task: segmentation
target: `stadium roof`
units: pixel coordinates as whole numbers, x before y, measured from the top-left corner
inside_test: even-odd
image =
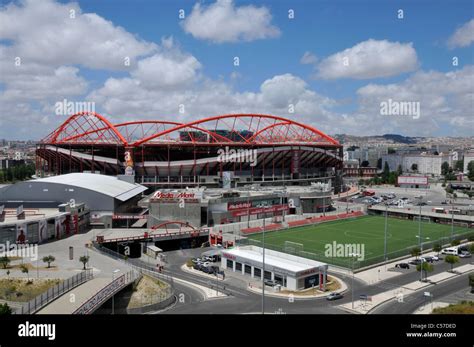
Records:
[[[138,184],[134,184],[121,180],[116,177],[104,175],[88,173],[71,173],[63,175],[54,176],[32,180],[32,182],[43,182],[48,183],[68,185],[99,192],[119,200],[121,201],[125,201],[145,191],[147,188]]]
[[[81,112],[71,116],[62,124],[42,140],[41,144],[62,145],[120,145],[130,147],[139,147],[143,145],[183,144],[188,145],[237,145],[241,146],[266,145],[287,145],[291,144],[322,145],[328,147],[341,147],[338,141],[314,127],[294,120],[272,115],[262,114],[228,114],[198,119],[188,123],[180,123],[172,121],[155,120],[131,121],[126,123],[114,124],[101,115],[93,112]]]

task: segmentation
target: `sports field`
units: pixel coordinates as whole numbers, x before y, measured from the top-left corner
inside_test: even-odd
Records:
[[[381,216],[365,216],[357,218],[328,222],[319,224],[265,233],[265,246],[271,249],[282,251],[346,267],[353,267],[357,268],[381,262],[384,260],[384,238],[385,218]],[[420,222],[413,220],[404,220],[392,218],[388,218],[387,237],[387,258],[391,259],[410,254],[410,250],[419,245],[418,231]],[[431,248],[433,244],[441,241],[445,244],[450,242],[452,226],[422,221],[421,232],[423,243],[423,249]],[[334,242],[339,245],[355,244],[364,251],[363,259],[359,259],[354,265],[348,256],[335,255],[327,256],[328,244],[334,249]],[[454,237],[467,234],[473,235],[474,229],[454,226]],[[249,236],[249,244],[261,245],[262,233]]]

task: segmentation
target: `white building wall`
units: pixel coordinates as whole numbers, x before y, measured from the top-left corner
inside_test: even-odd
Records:
[[[474,161],[474,151],[467,151],[469,152],[465,152],[464,157],[464,166],[463,171],[467,173],[468,169],[467,168],[470,161]]]

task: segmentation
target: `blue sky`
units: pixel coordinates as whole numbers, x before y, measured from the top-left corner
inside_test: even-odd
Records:
[[[0,47],[7,48],[5,56],[25,55],[25,61],[44,65],[44,69],[77,68],[77,72],[67,71],[72,83],[86,86],[65,92],[63,97],[73,100],[94,100],[98,111],[118,120],[128,118],[173,118],[173,105],[146,107],[146,97],[182,100],[181,95],[189,96],[190,111],[181,117],[196,117],[210,112],[225,113],[249,104],[246,98],[255,101],[255,112],[279,113],[283,116],[299,118],[299,114],[285,114],[285,108],[268,101],[284,97],[298,105],[296,110],[304,120],[332,134],[342,132],[365,135],[381,132],[394,132],[409,135],[435,135],[466,136],[473,134],[465,128],[472,125],[472,88],[466,87],[466,81],[472,80],[473,48],[471,35],[462,32],[461,43],[448,44],[454,33],[473,20],[473,1],[233,1],[227,9],[236,11],[241,8],[263,9],[262,17],[269,16],[269,21],[262,20],[260,29],[271,28],[279,32],[260,37],[229,39],[219,37],[219,21],[214,33],[201,33],[197,15],[195,28],[184,24],[196,10],[196,1],[160,1],[89,0],[76,2],[82,15],[93,13],[110,23],[111,28],[121,27],[138,41],[158,46],[158,52],[151,49],[137,56],[129,69],[91,63],[68,57],[59,57],[65,49],[70,49],[71,42],[55,45],[63,36],[57,29],[66,27],[51,12],[64,10],[72,6],[69,1],[51,2],[51,10],[44,11],[29,2],[2,2],[1,13],[20,22],[30,11],[41,14],[36,27],[13,25],[11,30],[0,31]],[[324,67],[333,66],[334,60],[329,59],[325,65],[319,65],[331,56],[365,42],[372,41],[360,48],[373,61],[396,60],[397,42],[407,52],[400,59],[407,59],[407,67],[403,61],[387,63],[393,66],[379,68],[388,73],[370,73],[369,60],[357,78],[350,74],[325,77],[317,74]],[[32,99],[14,99],[24,86],[0,75],[2,97],[0,102],[7,106],[22,104],[22,112],[30,111],[45,128],[54,128],[59,121],[47,114],[56,100],[62,100],[61,91]],[[137,72],[139,60],[161,55],[179,65],[170,65],[179,71],[186,57],[192,57],[193,63],[188,60],[182,70],[190,72],[190,77],[177,78],[184,83],[165,85],[146,83],[139,78],[151,73],[160,81],[160,67],[149,66],[151,72]],[[388,121],[377,114],[380,101],[388,98],[421,102],[421,108],[429,118],[413,121],[392,118]],[[42,57],[41,49],[33,53],[28,50],[28,33],[44,29],[45,34],[41,38],[43,49],[59,50],[51,59]],[[192,104],[190,100],[209,100],[202,90],[209,87],[228,95],[219,107],[208,108]],[[25,130],[20,124],[15,132],[6,116],[1,122],[0,138],[9,135],[25,136]],[[88,31],[86,24],[72,29],[85,34],[84,41],[100,40]],[[119,100],[106,82],[117,82],[115,87],[130,95]],[[448,92],[434,88],[426,89],[431,84],[458,83]],[[374,57],[371,50],[384,46],[384,41],[389,46],[384,57]],[[215,1],[204,1],[200,4],[201,14],[215,6]],[[307,52],[318,59],[310,64],[301,64],[301,58]],[[243,20],[242,25],[248,33],[260,30]],[[124,89],[131,78],[141,91]],[[100,48],[97,59],[107,60],[108,52]],[[266,81],[272,86],[269,97],[262,88]],[[397,9],[404,9],[404,19],[397,19]],[[121,33],[114,33],[114,40],[122,45]],[[185,21],[178,18],[179,9],[185,9]],[[288,9],[295,10],[295,19],[288,19]],[[240,67],[233,66],[234,56],[240,57]],[[300,90],[301,98],[285,90]],[[163,38],[172,40],[172,44],[164,47]],[[459,59],[458,67],[451,64],[454,56]],[[108,26],[103,23],[99,23],[96,32]],[[1,61],[3,71],[12,68]],[[240,31],[240,22],[235,21],[235,31]],[[32,77],[41,79],[41,71]],[[97,44],[104,44],[105,36]],[[425,123],[436,124],[426,128]],[[55,19],[58,25],[53,32]]]

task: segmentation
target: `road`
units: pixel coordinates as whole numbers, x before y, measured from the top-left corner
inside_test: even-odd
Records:
[[[370,312],[372,314],[410,314],[416,311],[421,306],[429,302],[423,295],[424,291],[430,292],[433,297],[433,301],[443,301],[444,298],[456,293],[465,292],[469,291],[468,278],[469,274],[464,274],[427,288],[426,290],[418,291],[404,297],[402,303],[394,299],[377,307],[377,308]]]
[[[235,313],[262,313],[261,295],[246,290],[247,283],[239,279],[227,276],[225,281],[218,284],[222,290],[225,285],[225,292],[231,295],[227,297],[205,300],[199,293],[199,291],[187,286],[176,287],[178,297],[184,289],[184,302],[180,302],[171,308],[161,313],[170,314],[199,314],[220,313],[224,314]],[[343,299],[330,302],[323,297],[310,299],[289,301],[287,298],[265,297],[265,312],[269,313],[304,314],[342,314],[348,312],[336,306],[351,302],[351,288],[352,280],[351,276],[342,277],[338,274],[334,274],[347,284],[348,288]],[[165,273],[179,279],[198,284],[215,289],[215,281],[202,276],[182,271],[181,266],[190,258],[200,255],[205,249],[189,249],[171,252],[167,252],[168,264],[165,268]],[[386,281],[371,285],[356,279],[354,283],[354,296],[356,300],[362,294],[372,296],[385,291],[399,287],[418,280],[420,274],[412,267],[403,274]],[[429,276],[449,270],[451,265],[442,262],[435,264],[434,270]],[[458,266],[470,263],[470,259],[462,259]]]

